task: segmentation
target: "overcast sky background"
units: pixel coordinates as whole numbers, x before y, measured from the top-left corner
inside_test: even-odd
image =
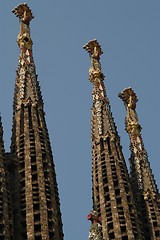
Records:
[[[139,123],[143,126],[142,133],[143,139],[158,186],[160,187],[160,106],[160,0],[154,0],[83,0],[77,1],[73,0],[55,1],[51,0],[39,1],[27,1],[35,17],[31,24],[31,35],[34,43],[33,50],[34,58],[40,83],[45,106],[46,118],[52,146],[58,181],[64,228],[65,240],[87,240],[90,224],[87,220],[87,216],[92,208],[91,185],[91,154],[90,131],[90,110],[92,103],[92,84],[88,81],[90,61],[88,53],[83,50],[82,46],[90,40],[96,38],[102,47],[104,53],[101,58],[102,67],[105,78],[105,84],[115,121],[118,129],[125,158],[127,162],[130,154],[128,136],[124,129],[125,110],[122,102],[116,95],[125,88],[131,86],[137,94],[139,101],[137,105],[137,110],[139,117]],[[0,61],[0,109],[4,129],[5,149],[9,151],[11,133],[13,92],[19,53],[19,49],[16,40],[19,30],[19,21],[10,11],[21,2],[14,0],[0,0],[0,46],[1,50]]]

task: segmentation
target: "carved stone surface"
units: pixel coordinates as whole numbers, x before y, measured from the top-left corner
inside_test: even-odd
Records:
[[[136,104],[138,100],[136,95],[132,88],[127,88],[122,91],[119,96],[123,101],[127,112],[125,124],[126,124],[126,131],[128,132],[130,139],[131,159],[130,157],[131,177],[131,181],[132,189],[137,207],[139,219],[141,223],[143,235],[144,235],[145,239],[160,239],[160,214],[159,195],[157,187],[150,166],[147,153],[144,147],[143,140],[141,134],[141,127],[138,122],[138,117],[136,111]]]
[[[49,137],[44,115],[43,102],[39,84],[37,77],[32,54],[32,43],[29,24],[33,17],[32,13],[27,4],[19,4],[13,11],[20,20],[20,32],[18,36],[18,43],[20,50],[20,54],[16,80],[13,107],[13,125],[12,130],[11,153],[7,155],[8,163],[8,177],[10,185],[11,201],[10,210],[11,208],[11,213],[9,213],[9,199],[7,196],[6,186],[7,182],[3,182],[3,191],[0,192],[0,198],[4,203],[5,216],[3,215],[3,238],[1,232],[1,224],[0,227],[0,239],[25,240],[25,239],[32,240],[62,240],[63,236],[59,197],[55,170]],[[0,166],[0,170],[3,175],[3,180],[5,179],[5,171],[4,160],[2,157],[2,169]],[[1,156],[1,147],[3,152],[3,147],[1,138],[2,134],[0,134],[0,158]]]
[[[100,58],[102,51],[100,46],[96,40],[92,40],[85,45],[84,48],[90,54],[91,60],[91,66],[89,72],[90,76],[89,78],[92,83],[94,88],[92,93],[93,97],[92,116],[91,122],[92,144],[92,177],[93,199],[93,209],[97,212],[98,216],[101,220],[101,225],[102,239],[106,240],[113,239],[126,239],[131,240],[135,239],[139,240],[143,239],[140,232],[140,228],[134,203],[127,169],[121,148],[117,131],[111,111],[109,102],[104,85],[104,76],[101,69]],[[97,224],[91,224],[90,239],[94,239],[95,238],[91,235],[96,233],[99,229]]]
[[[0,239],[9,240],[11,240],[13,236],[13,217],[11,209],[11,203],[9,188],[10,183],[8,178],[9,174],[7,170],[7,157],[5,156],[4,147],[3,136],[3,132],[1,120],[1,116],[0,118]]]

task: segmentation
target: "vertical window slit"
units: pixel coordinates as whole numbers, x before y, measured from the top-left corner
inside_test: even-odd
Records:
[[[100,138],[100,148],[102,153],[104,150],[104,145],[103,140],[104,139]]]
[[[22,104],[21,107],[20,120],[20,134],[23,134],[24,132],[24,104]]]
[[[109,155],[111,155],[112,152],[111,152],[110,139],[111,138],[107,137],[107,142]]]
[[[32,129],[32,116],[31,109],[31,105],[29,105],[28,108],[29,122],[29,128]]]

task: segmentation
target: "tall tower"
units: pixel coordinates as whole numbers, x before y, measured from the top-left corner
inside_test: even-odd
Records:
[[[8,240],[12,239],[13,235],[12,226],[11,205],[9,194],[9,188],[8,173],[7,169],[9,169],[9,165],[8,167],[7,165],[4,148],[3,135],[3,130],[1,121],[1,117],[0,119],[0,239],[7,240]]]
[[[92,117],[91,122],[92,155],[92,178],[93,200],[93,210],[97,212],[102,227],[101,231],[104,240],[109,240],[113,239],[120,240],[139,240],[143,239],[140,232],[140,228],[134,203],[127,169],[120,144],[120,140],[112,115],[109,102],[104,85],[104,76],[101,69],[100,58],[102,52],[101,47],[96,40],[92,40],[85,45],[84,48],[89,54],[91,59],[91,66],[89,72],[89,78],[93,85],[93,104],[91,112]],[[90,233],[92,240],[92,233]]]
[[[57,186],[55,170],[48,132],[45,120],[43,106],[43,102],[39,84],[37,77],[32,51],[32,40],[30,34],[30,21],[34,18],[28,5],[24,3],[16,7],[12,12],[20,19],[20,32],[17,40],[20,52],[15,88],[13,107],[13,124],[12,131],[11,152],[12,156],[15,160],[14,170],[11,177],[12,187],[13,185],[12,193],[13,197],[12,197],[14,212],[14,239],[19,240],[25,239],[32,240],[62,240],[63,238],[62,225],[58,190]]]
[[[131,173],[130,179],[131,177],[131,184],[136,203],[137,204],[138,214],[141,222],[143,233],[146,240],[155,239],[160,239],[160,198],[156,184],[150,166],[147,153],[144,146],[143,141],[141,134],[141,127],[138,122],[138,117],[136,111],[136,104],[138,100],[136,95],[132,88],[127,88],[118,95],[123,100],[127,113],[125,122],[126,128],[127,133],[129,134],[130,142],[131,155],[130,160]]]

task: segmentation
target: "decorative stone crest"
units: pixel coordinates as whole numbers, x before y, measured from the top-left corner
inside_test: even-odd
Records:
[[[24,4],[21,4],[16,7],[12,11],[20,20],[20,32],[17,39],[17,42],[20,49],[20,53],[18,69],[18,76],[19,81],[17,81],[17,90],[18,88],[17,94],[19,94],[19,97],[21,101],[19,101],[19,106],[17,106],[17,110],[21,106],[22,101],[25,100],[29,97],[33,100],[37,100],[38,99],[37,95],[38,96],[36,84],[37,79],[34,62],[32,52],[32,47],[33,43],[30,34],[30,22],[34,17],[31,10],[26,3],[22,3]],[[26,104],[26,101],[22,103]],[[31,91],[28,89],[32,89]]]
[[[103,80],[104,80],[104,76],[101,69],[100,58],[101,54],[103,53],[101,47],[97,41],[96,39],[90,41],[85,45],[82,47],[90,54],[91,62],[91,66],[89,70],[89,77],[90,81],[94,84],[93,96],[93,100],[97,101],[99,99],[104,100],[102,101],[108,102],[108,100],[106,96],[106,92]]]
[[[141,129],[141,127],[138,122],[138,118],[135,108],[136,110],[136,104],[138,100],[138,99],[135,93],[132,89],[133,88],[126,88],[128,89],[124,89],[123,92],[120,93],[119,96],[123,101],[127,111],[126,120],[126,131],[129,133],[134,133],[136,135],[140,135]]]
[[[20,32],[17,39],[17,42],[20,48],[26,55],[29,61],[29,58],[32,54],[31,49],[32,51],[32,41],[30,37],[30,30],[29,26],[30,22],[34,17],[31,10],[26,3],[24,3],[19,5],[14,9],[12,11],[18,18],[19,16],[20,22]]]
[[[29,25],[29,23],[34,17],[31,10],[28,6],[27,3],[22,3],[24,4],[21,4],[14,8],[12,11],[17,17],[19,17],[20,20],[24,23]]]

